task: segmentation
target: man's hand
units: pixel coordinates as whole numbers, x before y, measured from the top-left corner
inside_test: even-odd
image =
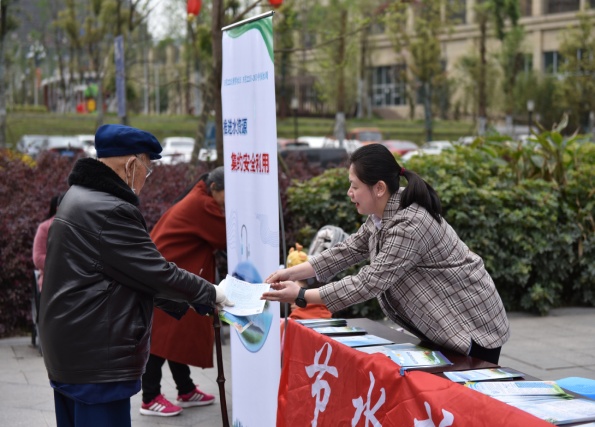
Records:
[[[215,286],[216,296],[215,302],[219,310],[224,310],[226,306],[227,307],[231,307],[234,306],[234,303],[227,299],[223,286],[219,285],[220,286],[213,285]]]

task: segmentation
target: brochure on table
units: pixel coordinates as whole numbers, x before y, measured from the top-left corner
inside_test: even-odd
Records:
[[[595,401],[583,398],[577,398],[567,393],[553,381],[497,381],[495,382],[471,382],[464,385],[468,387],[490,396],[556,425],[561,425],[595,420]]]
[[[509,370],[506,371],[501,368],[492,368],[490,369],[484,369],[460,371],[443,372],[443,374],[452,381],[462,383],[468,382],[489,381],[518,378],[522,378],[524,374],[515,371]]]
[[[396,363],[404,369],[421,368],[425,367],[444,366],[452,365],[452,362],[447,359],[440,351],[433,350],[410,343],[404,343],[400,344],[395,344],[371,347],[362,347],[357,349],[370,354],[379,353],[386,355],[391,360]]]

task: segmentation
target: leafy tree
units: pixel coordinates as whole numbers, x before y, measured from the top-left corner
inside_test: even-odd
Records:
[[[82,30],[80,22],[83,11],[79,9],[76,0],[65,0],[64,8],[58,12],[57,19],[54,26],[63,30],[69,43],[69,61],[68,63],[69,75],[73,78],[78,75],[80,79],[84,75],[83,62],[81,58],[82,48],[82,43],[81,36]]]
[[[318,78],[316,86],[321,98],[326,101],[335,100],[333,109],[335,113],[345,113],[352,110],[355,99],[356,80],[355,75],[356,67],[349,66],[357,62],[358,47],[356,35],[363,27],[364,21],[353,12],[359,6],[354,2],[343,0],[332,0],[327,3],[320,3],[310,4],[307,16],[302,16],[302,31],[309,32],[311,40],[317,42],[310,48],[313,56],[312,67],[309,71],[314,72]]]
[[[480,59],[478,55],[474,53],[470,53],[461,57],[455,65],[457,72],[456,84],[460,88],[463,95],[459,102],[460,102],[464,112],[468,111],[469,105],[471,105],[471,111],[475,119],[478,115],[479,95],[478,85],[480,70]],[[493,61],[488,61],[486,65],[486,79],[488,83],[486,90],[488,98],[493,98],[497,89],[497,67]]]
[[[111,51],[108,35],[113,33],[111,14],[113,10],[110,6],[108,0],[94,0],[86,6],[86,16],[83,25],[84,32],[81,38],[81,43],[88,56],[89,64],[90,69],[96,72],[98,89],[97,94],[97,116],[96,127],[102,126],[104,117],[103,106],[103,100],[104,86],[103,81],[105,73],[106,58]]]
[[[525,36],[523,27],[518,26],[514,26],[505,35],[502,41],[501,49],[498,56],[498,60],[502,71],[502,91],[504,95],[504,108],[506,116],[506,123],[508,128],[512,130],[512,119],[515,109],[515,101],[514,92],[518,77],[523,68],[524,62],[524,55],[522,49],[522,44]],[[519,111],[524,111],[524,107],[523,109]]]
[[[213,54],[210,31],[212,14],[208,8],[210,5],[203,4],[203,8],[199,16],[189,19],[187,27],[189,52],[188,59],[195,74],[197,76],[195,84],[199,85],[199,92],[201,95],[201,108],[197,112],[198,116],[195,140],[196,141],[192,156],[193,162],[198,162],[198,155],[201,148],[206,148],[206,133],[207,123],[210,117],[210,113],[214,108],[212,68]]]
[[[493,23],[495,33],[498,40],[503,41],[505,37],[505,23],[508,18],[513,28],[516,26],[520,15],[519,0],[484,0],[478,2],[475,7],[476,20],[478,25],[480,34],[479,39],[479,61],[477,87],[478,85],[478,111],[479,121],[478,132],[481,136],[485,133],[487,122],[487,108],[489,103],[487,94],[488,80],[488,65],[487,50],[488,28],[490,23]]]
[[[5,76],[6,64],[5,60],[6,42],[7,35],[17,27],[17,21],[8,13],[15,0],[4,0],[0,2],[0,149],[7,147],[6,134],[6,80]]]
[[[279,70],[278,74],[281,78],[280,87],[279,112],[279,118],[283,119],[287,116],[290,104],[287,83],[287,78],[293,65],[292,57],[294,45],[294,37],[297,21],[297,13],[293,7],[293,4],[290,2],[283,5],[279,10],[280,18],[277,23],[275,30],[275,44],[279,46],[275,53]]]
[[[558,90],[559,82],[556,76],[552,74],[539,74],[534,71],[522,73],[517,78],[513,94],[513,98],[515,102],[515,111],[526,113],[526,106],[527,100],[531,99],[535,101],[536,124],[538,129],[544,130],[554,128],[556,124],[562,116],[564,112],[564,107],[559,98]]]
[[[579,22],[577,27],[567,30],[560,46],[560,53],[565,60],[560,68],[562,80],[559,86],[560,94],[559,98],[564,104],[572,120],[577,122],[578,127],[583,134],[591,130],[589,120],[590,114],[595,114],[595,31],[594,18],[592,14],[582,12],[578,14]]]
[[[413,85],[420,86],[424,108],[426,141],[433,140],[432,109],[432,100],[435,88],[445,81],[445,77],[440,37],[448,32],[450,27],[447,17],[451,16],[452,5],[448,2],[446,13],[443,14],[445,6],[443,0],[429,0],[419,4],[413,4],[397,2],[391,4],[387,11],[385,19],[391,40],[398,54],[403,58],[403,62],[408,63],[408,69],[414,79]],[[413,29],[408,28],[407,22],[411,13],[413,16]]]

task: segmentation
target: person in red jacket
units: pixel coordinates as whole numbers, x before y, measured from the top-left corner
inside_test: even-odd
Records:
[[[35,268],[39,273],[37,283],[39,292],[42,290],[43,274],[47,250],[47,241],[49,229],[53,221],[60,201],[64,194],[62,194],[51,197],[49,212],[44,221],[40,223],[35,234],[32,253],[32,257]]]
[[[213,367],[213,351],[214,333],[212,317],[202,316],[190,310],[178,321],[157,308],[155,308],[152,330],[150,355],[142,381],[142,402],[140,413],[144,415],[163,416],[174,416],[182,412],[183,408],[208,405],[214,402],[214,396],[201,391],[191,379],[189,365],[205,368]],[[226,229],[224,211],[224,167],[219,167],[202,176],[162,216],[151,232],[151,236],[157,247],[166,260],[211,282],[216,280],[215,252],[226,248]],[[161,392],[162,365],[167,361],[178,391],[176,405],[166,399]]]

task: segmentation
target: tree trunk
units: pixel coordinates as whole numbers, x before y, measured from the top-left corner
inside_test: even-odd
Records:
[[[345,43],[347,20],[347,11],[342,9],[340,20],[341,20],[340,33],[339,37],[340,37],[335,63],[337,67],[338,76],[337,81],[337,102],[336,106],[337,108],[336,113],[346,112],[345,87],[345,74],[344,70],[345,64]]]
[[[360,57],[359,77],[358,84],[358,97],[357,112],[356,114],[357,118],[363,118],[365,109],[365,102],[364,100],[367,96],[367,88],[365,76],[366,76],[366,55],[367,57],[368,31],[369,27],[366,27],[361,34]]]
[[[222,109],[221,88],[222,66],[222,33],[221,29],[223,25],[224,11],[223,0],[213,0],[212,9],[212,22],[211,33],[213,56],[213,93],[215,109],[215,117],[217,160],[217,166],[223,166],[223,142]]]
[[[479,44],[480,57],[478,81],[478,135],[484,135],[486,130],[487,118],[487,56],[486,50],[487,36],[487,22],[488,18],[487,13],[483,12],[478,14],[480,35]]]
[[[116,36],[123,36],[122,30],[122,16],[121,14],[122,0],[117,0],[116,5],[117,3],[116,16],[117,23],[116,32]],[[124,37],[123,38],[123,42],[124,48],[122,54],[123,54],[124,70],[124,101],[126,101],[126,60],[125,61],[126,56],[125,52],[126,46],[126,41]],[[123,125],[128,125],[127,108],[126,102],[124,104],[124,115],[120,119],[120,123]]]
[[[433,88],[431,82],[424,82],[424,103],[425,121],[425,125],[426,141],[433,141],[432,111],[431,104]]]
[[[206,143],[206,128],[211,110],[214,108],[214,92],[215,82],[214,75],[212,72],[208,78],[206,84],[203,85],[203,90],[201,91],[204,95],[203,102],[203,107],[198,118],[196,134],[196,143],[192,155],[192,164],[198,164],[198,155],[201,148],[210,149]],[[219,150],[216,151],[219,158]],[[215,134],[219,133],[217,130]]]
[[[97,82],[98,89],[97,96],[97,108],[96,129],[97,129],[104,124],[104,110],[103,106],[104,102],[103,91],[103,77],[100,71],[98,69],[97,74],[98,77]]]
[[[6,102],[5,67],[6,69],[5,58],[5,47],[6,25],[7,4],[5,2],[0,4],[0,82],[0,149],[4,149],[7,148],[6,133],[6,123],[7,119]]]

